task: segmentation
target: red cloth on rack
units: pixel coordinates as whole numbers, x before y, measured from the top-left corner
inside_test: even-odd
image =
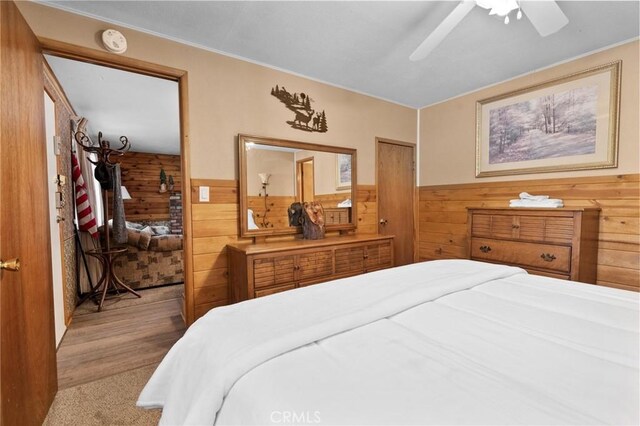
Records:
[[[92,210],[87,192],[86,187],[76,155],[72,152],[72,177],[74,182],[76,195],[76,208],[79,230],[89,232],[93,238],[97,239],[99,235],[96,220]]]

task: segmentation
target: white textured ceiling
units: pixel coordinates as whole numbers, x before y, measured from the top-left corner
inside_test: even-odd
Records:
[[[46,59],[60,83],[77,114],[87,118],[89,135],[95,144],[98,140],[98,132],[103,132],[103,138],[111,142],[113,146],[119,146],[119,137],[125,135],[131,144],[131,151],[180,155],[179,107],[178,86],[177,82],[147,76],[53,56],[45,55]]]
[[[569,24],[557,33],[545,38],[540,37],[525,16],[520,22],[512,18],[510,25],[504,25],[501,19],[489,16],[486,10],[476,7],[424,61],[410,62],[409,55],[454,8],[458,1],[409,1],[349,2],[309,1],[287,2],[265,1],[251,2],[171,1],[61,1],[46,1],[50,5],[245,59],[416,108],[431,104],[609,46],[639,37],[639,1],[558,1],[559,6],[569,19]]]

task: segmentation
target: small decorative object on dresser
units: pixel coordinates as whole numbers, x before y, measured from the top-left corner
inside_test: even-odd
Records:
[[[288,209],[289,225],[294,227],[302,225],[303,220],[303,216],[302,209],[303,211],[302,203],[298,202],[293,202]]]
[[[248,245],[240,243],[227,245],[230,293],[232,303],[248,299],[260,297],[304,286],[360,274],[394,266],[393,236],[371,235],[360,235],[333,237],[320,240],[299,240]]]
[[[314,202],[305,202],[303,206],[303,238],[308,239],[315,240],[324,238],[325,232],[325,227],[324,210],[320,202],[312,201]]]
[[[596,275],[600,208],[559,208],[555,209],[535,208],[468,208],[469,259],[519,266],[534,274],[595,284]]]

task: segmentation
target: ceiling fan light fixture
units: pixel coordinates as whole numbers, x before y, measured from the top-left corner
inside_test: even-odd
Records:
[[[516,0],[475,0],[477,5],[485,9],[490,9],[489,15],[507,16],[510,12],[519,8],[518,4]]]
[[[525,14],[540,36],[545,37],[555,33],[568,24],[569,20],[554,0],[461,0],[453,10],[424,40],[408,58],[412,61],[420,61],[429,55],[442,41],[464,18],[475,6],[490,10],[490,15],[497,15],[505,18],[504,22],[508,25],[510,19],[508,15],[514,10],[518,10],[516,16],[519,21]]]

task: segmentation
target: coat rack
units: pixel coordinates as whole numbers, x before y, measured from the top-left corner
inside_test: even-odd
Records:
[[[98,312],[101,311],[107,292],[111,290],[119,294],[119,287],[140,298],[142,296],[123,282],[116,276],[113,270],[113,263],[115,259],[128,251],[127,247],[112,247],[110,241],[110,233],[108,215],[108,191],[113,188],[113,182],[112,175],[114,167],[118,163],[114,157],[122,156],[131,148],[127,137],[120,136],[121,148],[111,148],[109,141],[102,139],[102,131],[98,135],[98,142],[96,146],[83,131],[77,131],[75,135],[76,142],[88,153],[94,153],[98,156],[96,161],[87,158],[92,164],[96,165],[95,176],[101,185],[103,201],[103,216],[105,220],[105,246],[99,249],[88,250],[87,253],[100,261],[102,268],[102,273],[99,280],[90,296],[94,301],[100,294],[100,301],[98,305]]]

